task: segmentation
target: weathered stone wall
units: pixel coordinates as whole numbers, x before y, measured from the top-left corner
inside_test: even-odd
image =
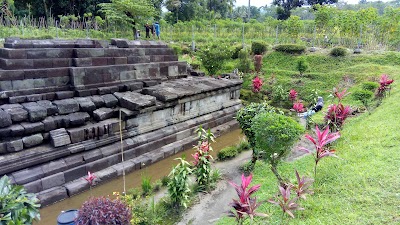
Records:
[[[88,188],[87,184],[83,177],[89,172],[97,172],[98,182],[120,175],[121,171],[120,135],[122,135],[126,168],[130,171],[141,168],[142,161],[147,165],[191,146],[196,141],[193,137],[195,128],[200,125],[210,128],[219,126],[228,127],[236,127],[233,116],[240,107],[239,92],[242,81],[233,79],[219,79],[187,76],[186,62],[179,62],[174,52],[161,42],[112,40],[111,45],[106,42],[91,40],[47,40],[43,41],[8,39],[0,53],[0,125],[0,175],[8,174],[15,183],[25,186],[29,192],[38,193],[42,204],[46,205],[73,195]]]

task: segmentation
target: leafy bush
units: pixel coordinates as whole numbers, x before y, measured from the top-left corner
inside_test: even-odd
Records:
[[[368,111],[368,105],[373,96],[374,93],[372,91],[366,90],[357,90],[352,93],[352,95],[353,99],[358,101],[362,102],[362,103],[366,108]]]
[[[301,58],[303,57],[299,58],[297,61],[297,63],[296,67],[300,74],[300,75],[304,75],[303,74],[309,67],[309,66],[306,60],[304,59],[306,58]]]
[[[252,42],[251,48],[251,52],[255,55],[260,55],[264,54],[267,50],[267,45],[263,42],[253,41],[255,42]]]
[[[292,54],[301,54],[305,52],[306,50],[306,46],[293,44],[283,44],[279,45],[276,45],[274,48],[274,50],[278,52],[282,52]]]
[[[263,157],[267,162],[271,164],[272,171],[277,178],[280,183],[284,183],[277,170],[278,163],[290,152],[290,149],[294,143],[299,138],[300,134],[304,132],[304,128],[297,122],[291,118],[277,113],[264,112],[256,115],[254,119],[252,120],[251,129],[254,133],[256,148],[262,151]]]
[[[375,82],[363,82],[362,84],[362,88],[363,90],[367,90],[372,92],[376,92],[375,91],[379,86],[379,84]]]
[[[13,224],[32,224],[34,220],[40,220],[39,208],[40,206],[38,203],[39,201],[34,194],[27,193],[25,189],[21,186],[11,184],[10,180],[7,176],[3,176],[0,180],[0,225]]]
[[[342,57],[347,55],[347,49],[343,47],[337,47],[333,48],[330,52],[330,55],[336,57]]]
[[[242,44],[234,46],[233,52],[231,58],[234,59],[238,59],[239,57],[239,53],[243,48]]]
[[[235,146],[230,146],[222,149],[217,153],[217,158],[222,161],[228,159],[235,157],[238,153],[237,147]]]
[[[92,198],[83,203],[82,207],[79,209],[77,218],[76,219],[76,225],[97,224],[130,224],[132,216],[130,208],[124,203],[118,199],[111,200],[111,199],[103,197],[98,197]]]
[[[192,171],[190,168],[190,164],[186,161],[181,158],[176,159],[180,161],[178,165],[175,166],[172,170],[169,175],[170,180],[168,184],[168,191],[172,205],[177,208],[180,208],[182,205],[185,209],[187,207],[187,203],[189,199],[189,195],[191,191],[189,187],[188,181],[189,175],[190,175]]]
[[[237,112],[236,117],[242,131],[246,136],[251,149],[253,149],[252,161],[253,167],[255,163],[259,156],[259,152],[256,148],[256,144],[255,135],[251,128],[254,117],[260,113],[269,112],[275,112],[275,108],[271,106],[264,102],[265,103],[252,103],[249,105],[242,108]]]
[[[251,68],[251,60],[249,59],[249,55],[247,50],[243,49],[241,49],[238,54],[239,61],[238,62],[237,67],[239,71],[246,73],[250,72]]]
[[[228,47],[214,44],[204,48],[199,51],[198,54],[203,66],[204,66],[210,75],[216,75],[218,71],[220,71],[223,67],[226,60],[230,58],[232,54]]]

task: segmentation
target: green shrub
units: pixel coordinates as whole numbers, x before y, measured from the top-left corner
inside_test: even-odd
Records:
[[[228,159],[235,157],[238,153],[237,147],[235,146],[230,146],[222,149],[217,153],[217,158],[222,161]]]
[[[247,73],[251,70],[251,60],[249,59],[249,55],[247,50],[243,49],[239,51],[239,56],[238,54],[239,60],[237,66],[238,70],[242,72]]]
[[[23,186],[16,185],[12,185],[9,178],[7,176],[3,176],[0,180],[0,224],[31,224],[35,220],[40,220],[40,216],[39,211],[40,204],[38,204],[39,200],[37,199],[35,194],[27,193]]]
[[[368,107],[369,103],[372,98],[374,94],[372,91],[366,90],[357,90],[352,93],[352,95],[353,99],[359,101],[363,102],[362,103],[366,108],[369,111]]]
[[[256,147],[255,135],[251,128],[254,117],[260,113],[269,112],[276,112],[275,108],[271,106],[264,102],[265,103],[252,103],[240,109],[236,114],[236,118],[242,131],[246,136],[250,146],[253,151],[252,155],[252,159],[251,163],[253,164],[252,169],[260,154]]]
[[[233,52],[231,58],[234,59],[238,59],[239,57],[239,53],[243,48],[242,44],[234,46]]]
[[[362,84],[362,88],[363,90],[367,90],[372,92],[376,92],[375,91],[379,86],[380,85],[376,82],[363,82]]]
[[[293,44],[283,44],[279,45],[276,45],[274,48],[274,50],[278,52],[282,52],[292,54],[301,54],[305,52],[306,50],[306,46]]]
[[[264,54],[267,50],[267,45],[263,42],[253,41],[255,42],[252,42],[251,48],[251,52],[255,55],[260,55]]]
[[[347,49],[343,47],[337,47],[333,48],[330,52],[330,55],[334,57],[342,57],[347,55]]]
[[[237,149],[238,153],[240,153],[244,151],[250,150],[251,148],[248,141],[244,138],[238,143],[240,144],[237,144]]]
[[[220,71],[223,67],[226,60],[230,58],[232,54],[228,47],[223,45],[218,45],[214,44],[202,49],[198,52],[198,55],[205,69],[208,71],[209,75],[216,75],[218,71]]]
[[[252,119],[251,130],[254,134],[256,148],[263,152],[262,153],[264,160],[271,164],[271,169],[274,174],[277,178],[280,183],[284,182],[277,170],[277,167],[280,162],[290,151],[293,144],[298,140],[300,135],[304,132],[304,128],[297,122],[293,119],[289,117],[277,113],[271,112],[262,112],[264,113],[257,114],[253,120]]]
[[[296,67],[300,74],[300,75],[304,75],[302,74],[307,70],[309,66],[306,60],[302,57],[301,57],[297,60],[297,64]]]

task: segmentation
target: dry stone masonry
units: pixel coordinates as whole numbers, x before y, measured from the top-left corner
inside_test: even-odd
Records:
[[[6,174],[17,184],[25,186],[29,192],[37,193],[43,206],[50,204],[76,194],[89,188],[88,184],[82,177],[86,176],[88,171],[95,173],[99,182],[121,175],[123,168],[128,172],[141,168],[192,146],[196,140],[194,131],[200,124],[207,128],[226,129],[238,126],[232,116],[240,108],[239,91],[242,81],[238,79],[217,79],[190,75],[186,62],[180,62],[172,50],[162,42],[154,41],[130,41],[122,39],[114,39],[110,42],[86,39],[82,40],[23,40],[9,37],[0,51],[0,175]],[[125,161],[121,162],[121,152],[120,135],[122,135]]]

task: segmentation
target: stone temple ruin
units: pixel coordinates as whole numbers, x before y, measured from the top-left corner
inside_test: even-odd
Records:
[[[162,42],[150,41],[131,41],[120,39],[113,39],[111,43],[95,40],[25,40],[8,38],[0,52],[0,176],[7,174],[15,184],[24,185],[28,192],[37,193],[42,205],[47,205],[71,196],[89,188],[88,184],[82,177],[86,176],[88,171],[95,173],[100,182],[121,175],[123,168],[129,172],[162,159],[192,146],[196,141],[194,131],[200,124],[207,128],[223,127],[227,129],[237,127],[234,117],[235,112],[240,108],[239,91],[242,81],[238,79],[219,79],[188,75],[187,63],[178,61],[177,55]],[[121,164],[120,133],[119,115],[122,119],[121,126],[125,161]]]

